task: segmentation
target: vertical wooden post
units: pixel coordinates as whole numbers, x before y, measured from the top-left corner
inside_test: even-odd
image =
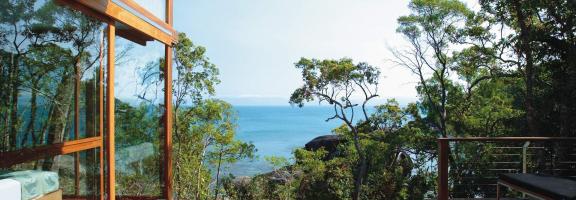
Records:
[[[496,200],[500,200],[500,183],[497,183],[496,188],[497,186],[496,190],[497,188],[496,193]]]
[[[104,126],[104,65],[103,56],[105,52],[104,43],[104,29],[101,33],[100,44],[100,67],[98,72],[98,76],[99,100],[98,111],[99,115],[98,132],[100,138],[103,138]],[[104,181],[105,183],[104,176],[104,144],[102,143],[99,150],[100,178],[100,200],[104,200]]]
[[[165,135],[164,142],[164,174],[165,192],[166,199],[170,200],[174,198],[172,198],[172,136],[171,138],[172,130],[172,116],[173,118],[172,109],[172,68],[171,64],[172,58],[172,52],[170,46],[166,45],[165,50],[166,60],[164,72],[165,74],[165,124],[164,131]]]
[[[164,69],[165,77],[165,112],[164,135],[165,133],[164,146],[164,185],[164,195],[167,200],[173,200],[172,183],[172,136],[172,116],[173,118],[172,109],[172,47],[171,43],[170,45],[165,45],[165,65]],[[172,0],[166,0],[166,21],[169,25],[173,25],[173,12],[172,8],[173,8]]]
[[[115,51],[114,47],[115,41],[115,26],[113,23],[109,23],[107,32],[108,42],[107,73],[107,78],[106,82],[107,87],[106,104],[106,114],[107,122],[106,126],[107,134],[107,143],[106,150],[108,157],[107,161],[108,169],[107,173],[108,177],[107,188],[108,200],[115,200],[115,118],[115,108],[114,85],[114,67]]]
[[[171,28],[173,24],[173,0],[166,0],[166,23],[170,25]],[[173,34],[175,34],[174,32]]]
[[[439,149],[438,157],[439,155],[438,162],[438,199],[441,200],[448,200],[449,193],[448,188],[448,152],[449,148],[448,144],[448,140],[438,139],[438,151]]]
[[[74,84],[75,82],[74,89],[74,140],[79,140],[79,128],[80,124],[79,115],[80,88],[81,68],[80,64],[81,60],[81,55],[80,52],[76,60],[75,73]],[[80,188],[79,189],[80,175],[80,160],[79,151],[74,154],[74,172],[75,176],[74,183],[74,192],[75,196],[79,196],[79,192]]]

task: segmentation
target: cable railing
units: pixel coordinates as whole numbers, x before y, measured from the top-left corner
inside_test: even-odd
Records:
[[[445,200],[450,199],[495,198],[497,193],[497,183],[498,175],[504,173],[528,173],[545,174],[559,176],[571,176],[576,177],[576,138],[572,137],[464,137],[460,138],[438,138],[438,199]],[[513,197],[523,197],[524,194],[511,191],[504,191],[504,196]]]

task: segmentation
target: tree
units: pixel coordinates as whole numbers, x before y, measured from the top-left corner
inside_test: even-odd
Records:
[[[366,156],[360,141],[362,134],[355,123],[355,114],[354,109],[360,106],[365,121],[369,120],[366,108],[366,104],[372,99],[378,96],[377,92],[380,73],[378,69],[366,63],[362,63],[354,64],[351,59],[329,60],[325,60],[307,59],[303,58],[295,64],[298,69],[302,70],[302,78],[304,85],[293,92],[290,98],[290,104],[302,107],[304,103],[318,99],[319,102],[325,102],[334,108],[334,115],[326,120],[338,119],[343,121],[353,134],[353,143],[359,160],[355,174],[354,192],[351,197],[356,200],[359,199],[363,182],[367,167]],[[353,99],[359,94],[362,101],[356,103]]]
[[[21,68],[22,68],[20,59],[26,54],[28,47],[27,43],[25,43],[29,38],[28,34],[23,34],[26,32],[27,26],[34,15],[34,10],[33,6],[35,1],[4,1],[1,3],[0,18],[0,24],[2,28],[1,34],[3,43],[10,52],[9,54],[10,58],[5,58],[9,62],[7,72],[8,70],[8,82],[2,82],[2,84],[9,84],[8,89],[10,90],[2,90],[2,97],[10,97],[5,99],[9,99],[8,103],[9,109],[7,113],[9,116],[4,119],[6,129],[5,136],[3,136],[5,144],[3,146],[5,149],[10,150],[16,147],[17,133],[20,124],[18,116],[19,89],[22,79],[20,75]]]
[[[512,52],[507,58],[515,61],[518,73],[523,76],[522,93],[519,99],[523,104],[522,109],[526,111],[525,116],[525,128],[530,135],[547,136],[576,136],[574,120],[572,113],[576,110],[576,106],[573,102],[576,79],[575,74],[576,59],[574,55],[576,51],[576,20],[574,16],[576,8],[576,3],[569,0],[548,0],[544,1],[524,0],[509,0],[489,1],[481,0],[482,12],[491,17],[494,21],[507,29],[507,40],[503,41],[502,48]]]
[[[220,175],[223,165],[230,163],[234,163],[241,159],[254,157],[255,147],[253,144],[239,141],[234,139],[236,126],[236,114],[229,103],[218,100],[208,100],[197,105],[195,112],[197,117],[204,121],[206,126],[199,126],[207,136],[210,144],[214,149],[206,154],[206,159],[216,166],[216,171],[214,191],[214,199],[217,200],[218,198],[220,186]]]
[[[415,104],[417,110],[410,112],[411,121],[402,128],[411,128],[414,135],[422,132],[432,140],[436,137],[461,136],[480,136],[517,135],[518,130],[513,126],[523,111],[514,108],[516,94],[509,92],[514,90],[518,82],[518,73],[513,69],[505,48],[507,37],[494,29],[499,28],[491,16],[468,9],[465,4],[457,0],[412,0],[409,5],[412,14],[398,18],[398,33],[403,35],[409,43],[409,50],[391,50],[395,58],[393,62],[410,70],[418,77],[417,91],[421,100]],[[471,183],[475,181],[458,179],[470,172],[470,167],[463,162],[457,162],[456,153],[469,152],[467,162],[485,156],[476,154],[480,151],[473,151],[474,146],[463,144],[453,144],[450,148],[451,172],[456,181]],[[471,188],[453,188],[459,191]],[[435,145],[431,145],[429,150],[436,149]]]
[[[413,13],[408,16],[403,16],[398,19],[399,26],[397,32],[401,33],[406,38],[410,45],[410,49],[405,51],[392,51],[396,59],[394,62],[409,69],[419,78],[419,89],[425,97],[427,106],[429,106],[430,115],[434,115],[438,119],[432,121],[442,137],[447,137],[448,133],[447,121],[449,117],[447,109],[447,104],[449,99],[448,95],[451,85],[450,76],[450,68],[451,62],[450,53],[453,52],[453,37],[457,30],[458,25],[464,23],[466,19],[472,17],[472,12],[466,8],[464,4],[457,0],[414,0],[410,2],[409,6]],[[429,70],[431,74],[431,78],[427,76]]]
[[[185,34],[180,33],[178,42],[174,48],[175,55],[174,60],[176,76],[173,81],[174,109],[174,125],[173,134],[175,139],[173,148],[175,161],[174,182],[177,197],[183,199],[207,199],[210,194],[211,173],[208,164],[215,165],[216,172],[214,190],[214,198],[218,198],[219,193],[221,169],[227,164],[235,162],[240,159],[253,157],[256,150],[254,145],[234,139],[236,126],[236,115],[231,105],[223,101],[214,99],[205,99],[215,93],[214,86],[220,82],[218,78],[218,70],[205,55],[206,49],[200,46],[196,46]]]
[[[173,48],[175,73],[172,90],[174,107],[174,124],[173,134],[175,139],[173,149],[175,156],[174,181],[176,194],[179,198],[186,199],[197,199],[206,198],[210,179],[210,175],[204,163],[207,149],[209,145],[209,139],[201,129],[202,124],[197,124],[193,127],[191,122],[200,123],[195,116],[194,110],[190,107],[202,101],[203,97],[213,95],[215,92],[214,86],[220,82],[218,78],[218,70],[214,64],[210,63],[205,54],[206,50],[204,47],[195,45],[184,33],[179,33],[178,42]]]
[[[214,194],[214,199],[217,200],[220,190],[220,177],[223,165],[235,163],[239,160],[247,158],[254,159],[254,153],[256,150],[254,145],[250,143],[241,142],[240,140],[233,140],[234,134],[229,132],[222,135],[217,135],[215,138],[215,145],[216,150],[209,153],[207,157],[216,165],[216,172]]]
[[[89,71],[99,57],[92,53],[100,51],[92,49],[95,45],[99,38],[100,22],[85,16],[80,12],[56,5],[53,1],[43,2],[37,2],[33,0],[24,1],[2,1],[0,12],[0,42],[3,48],[2,55],[2,89],[0,96],[9,100],[2,103],[2,119],[3,149],[10,150],[20,146],[57,143],[65,140],[68,120],[71,110],[74,84],[74,79],[81,79],[84,72]],[[20,97],[30,94],[30,102],[22,103],[25,99]],[[47,138],[42,140],[29,142],[29,135],[33,138]],[[48,110],[48,116],[41,114],[43,109]],[[45,104],[47,108],[39,108],[38,104]],[[31,115],[25,111],[29,105]],[[24,132],[24,137],[16,136]],[[35,134],[39,132],[40,136]]]

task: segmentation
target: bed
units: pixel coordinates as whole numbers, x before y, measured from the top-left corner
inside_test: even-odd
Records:
[[[55,199],[61,199],[61,190],[59,190],[59,178],[57,172],[34,170],[27,170],[23,171],[0,172],[0,195],[2,199],[11,200],[43,200],[49,198],[50,200]]]
[[[506,173],[501,175],[500,173],[497,184],[497,199],[500,199],[500,186],[504,186],[527,194],[538,199],[553,200],[576,200],[576,179],[569,177],[559,177],[546,175],[532,174],[522,174]]]

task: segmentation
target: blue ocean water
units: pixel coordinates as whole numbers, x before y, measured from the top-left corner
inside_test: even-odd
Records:
[[[263,160],[265,156],[281,156],[290,159],[292,158],[292,151],[296,148],[302,148],[306,143],[314,138],[322,135],[331,134],[331,130],[341,125],[343,122],[336,119],[326,122],[326,119],[334,115],[334,111],[332,107],[322,106],[313,106],[300,108],[288,106],[234,106],[238,113],[238,126],[236,138],[246,142],[251,142],[256,146],[258,158],[251,160],[243,160],[228,167],[224,172],[233,174],[236,176],[249,176],[270,171],[272,170],[271,166]]]

